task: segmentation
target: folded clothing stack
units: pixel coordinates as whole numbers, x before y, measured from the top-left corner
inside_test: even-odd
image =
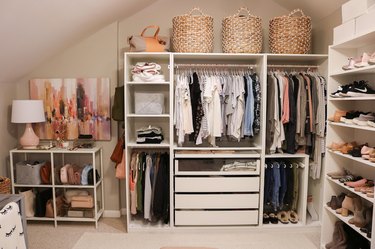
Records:
[[[132,79],[133,77],[133,81],[140,82],[164,82],[165,80],[164,76],[160,72],[161,67],[159,64],[152,62],[138,62],[133,68],[131,72],[133,74]]]
[[[152,126],[150,125],[151,126],[141,128],[136,130],[137,134],[137,141],[136,139],[137,144],[160,144],[163,140],[162,129],[159,127]]]

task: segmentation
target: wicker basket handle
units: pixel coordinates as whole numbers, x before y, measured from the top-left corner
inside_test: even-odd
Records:
[[[200,15],[204,16],[205,15],[199,7],[194,7],[189,13],[188,15],[192,15],[194,11],[198,11]]]
[[[287,16],[290,17],[295,14],[299,12],[301,15],[301,16],[305,16],[305,15],[301,9],[296,9],[294,10]]]
[[[246,16],[239,14],[243,11],[247,12],[247,15],[251,17],[257,17],[253,15],[252,15],[248,9],[247,7],[241,7],[238,11],[234,16],[237,17],[237,16],[241,18],[241,17],[245,17]]]
[[[147,29],[151,28],[155,28],[156,30],[153,37],[156,38],[157,38],[157,36],[160,30],[160,27],[156,25],[152,25],[145,27],[141,34],[142,38],[143,37],[145,32],[146,32]]]

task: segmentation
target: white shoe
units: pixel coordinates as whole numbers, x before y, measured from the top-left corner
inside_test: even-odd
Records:
[[[357,125],[363,126],[367,126],[369,124],[366,122],[370,121],[374,121],[375,120],[375,116],[374,118],[373,114],[369,114],[365,115],[364,114],[360,114],[360,116],[356,118],[354,118],[352,122]]]

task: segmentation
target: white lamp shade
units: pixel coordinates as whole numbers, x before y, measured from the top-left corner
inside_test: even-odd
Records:
[[[14,123],[32,123],[45,122],[45,117],[43,105],[43,101],[41,100],[13,100],[12,107],[12,113],[11,122]]]

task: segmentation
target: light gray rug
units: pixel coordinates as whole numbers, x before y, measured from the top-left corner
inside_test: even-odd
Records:
[[[259,232],[255,231],[211,232],[168,232],[128,233],[98,233],[86,232],[78,241],[72,249],[158,249],[163,246],[198,246],[215,247],[219,249],[302,249],[316,249],[317,247],[302,233],[284,230],[284,232],[265,231]]]

